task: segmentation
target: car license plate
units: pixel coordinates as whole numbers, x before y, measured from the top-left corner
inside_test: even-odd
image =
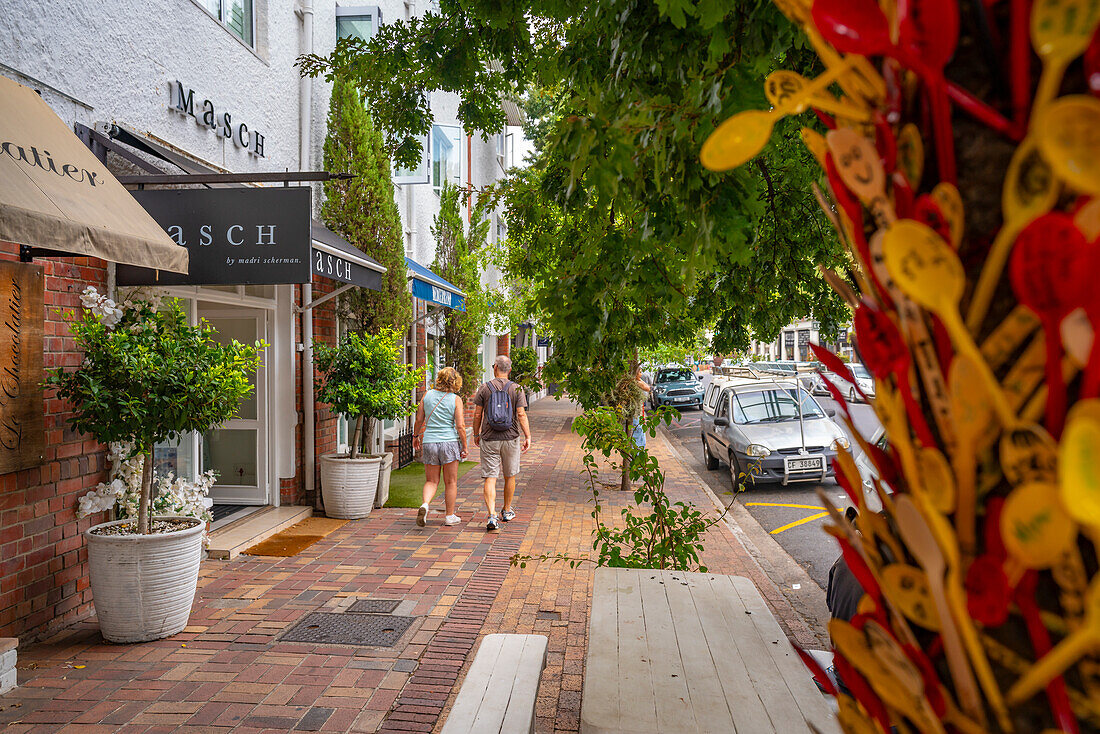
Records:
[[[820,470],[823,465],[821,456],[812,458],[794,459],[788,459],[788,471]]]
[[[692,399],[691,398],[687,396],[683,397],[677,397],[675,398],[675,402],[687,402]]]

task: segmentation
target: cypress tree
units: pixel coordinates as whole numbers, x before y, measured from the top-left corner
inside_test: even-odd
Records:
[[[338,77],[334,83],[328,117],[328,133],[324,146],[324,167],[329,172],[355,174],[353,179],[326,181],[323,186],[325,197],[321,210],[322,219],[327,227],[386,267],[381,292],[360,288],[352,289],[340,297],[341,315],[349,319],[355,330],[374,334],[387,327],[404,334],[411,322],[411,296],[407,289],[401,221],[395,201],[389,158],[384,151],[382,138],[364,107],[358,89],[348,80]]]

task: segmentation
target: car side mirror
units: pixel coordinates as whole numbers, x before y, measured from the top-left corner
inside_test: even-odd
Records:
[[[838,412],[834,409],[830,408],[825,410],[828,417],[835,417],[837,413]]]
[[[729,422],[728,418],[723,417],[719,417],[714,419],[714,425],[717,427],[721,427],[728,426]]]

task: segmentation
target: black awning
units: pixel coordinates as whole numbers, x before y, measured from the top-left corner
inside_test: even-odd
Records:
[[[313,274],[374,290],[382,290],[382,274],[386,272],[386,268],[316,220],[311,220],[312,255],[311,260]]]

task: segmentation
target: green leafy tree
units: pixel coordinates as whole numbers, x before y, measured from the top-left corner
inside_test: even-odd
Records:
[[[403,333],[412,319],[411,300],[406,285],[402,227],[394,197],[389,158],[384,149],[382,138],[364,107],[359,92],[350,80],[338,77],[334,82],[328,118],[328,134],[324,147],[324,167],[328,172],[353,174],[354,178],[324,182],[325,199],[321,209],[322,220],[328,227],[386,267],[381,291],[355,288],[341,296],[342,313],[352,321],[355,329],[371,333],[387,327]]]
[[[537,118],[528,126],[539,154],[534,162],[536,181],[515,176],[507,185],[526,189],[507,207],[510,232],[525,250],[538,239],[516,229],[542,228],[544,234],[575,238],[548,257],[533,252],[524,277],[569,318],[550,327],[559,349],[555,361],[581,385],[590,379],[575,372],[596,366],[591,351],[616,368],[649,341],[646,329],[678,334],[700,318],[683,310],[704,311],[716,334],[716,347],[726,352],[745,343],[751,330],[765,338],[792,319],[809,313],[828,326],[844,309],[816,274],[816,265],[843,266],[842,252],[804,184],[815,176],[796,133],[808,117],[779,124],[773,145],[752,165],[719,175],[704,170],[697,159],[701,144],[720,122],[741,109],[767,107],[761,86],[768,72],[783,65],[813,75],[818,69],[799,32],[766,0],[706,2],[611,0],[595,12],[578,0],[531,0],[509,4],[443,1],[438,12],[387,25],[372,40],[343,39],[329,58],[302,58],[305,73],[353,74],[385,128],[389,149],[409,165],[419,159],[417,137],[431,127],[426,91],[451,91],[460,95],[459,115],[468,131],[498,132],[504,123],[499,97],[524,91]],[[619,326],[641,337],[633,344],[609,336]],[[562,329],[580,331],[576,351]],[[583,249],[590,257],[571,258],[570,249]]]
[[[463,201],[467,199],[467,191],[446,182],[440,193],[440,208],[431,231],[436,241],[436,255],[433,270],[465,292],[465,311],[448,310],[444,317],[444,331],[441,343],[442,358],[447,366],[455,368],[463,378],[462,396],[469,396],[480,382],[481,366],[478,355],[478,348],[491,316],[493,294],[482,285],[482,277],[487,259],[487,241],[490,225],[487,199],[479,197],[467,222],[462,213]]]
[[[425,368],[414,369],[409,365],[401,363],[400,334],[384,327],[376,334],[349,333],[335,346],[318,342],[314,344],[316,364],[321,375],[315,382],[320,401],[329,404],[337,413],[354,419],[354,428],[350,442],[350,458],[358,458],[363,437],[372,435],[377,420],[393,420],[406,417],[414,411],[410,393],[423,381]],[[364,421],[368,430],[364,434]]]
[[[539,376],[538,354],[534,348],[526,346],[513,348],[510,354],[512,365],[511,379],[527,391],[536,392],[543,388]]]
[[[134,301],[125,308],[117,324],[111,325],[86,308],[79,317],[68,312],[70,332],[85,358],[75,370],[52,369],[44,382],[73,407],[74,413],[68,422],[75,431],[89,434],[103,444],[118,442],[134,445],[132,456],[144,455],[138,516],[138,533],[149,534],[153,444],[177,439],[182,433],[207,430],[235,415],[241,402],[254,391],[248,375],[255,373],[264,344],[216,343],[212,326],[205,322],[196,327],[190,326],[177,300],[172,300],[159,310],[146,301]]]

